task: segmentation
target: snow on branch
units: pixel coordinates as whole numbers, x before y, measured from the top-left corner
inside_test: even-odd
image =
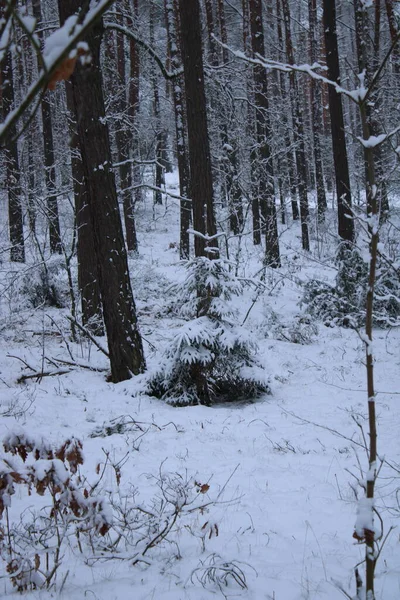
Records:
[[[4,142],[6,136],[32,104],[39,95],[39,99],[33,109],[33,115],[40,105],[40,101],[54,75],[66,59],[76,58],[78,44],[97,20],[108,10],[115,0],[92,0],[86,12],[71,17],[47,39],[41,58],[43,67],[36,80],[31,84],[22,100],[5,118],[0,127],[0,145]],[[22,9],[15,7],[7,17],[10,23],[15,18],[19,23],[22,18]],[[8,44],[11,40],[8,34],[0,38],[3,43],[3,37],[7,38]],[[5,26],[4,31],[9,33],[9,28]]]

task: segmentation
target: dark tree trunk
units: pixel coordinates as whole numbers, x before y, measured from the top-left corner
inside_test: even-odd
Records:
[[[10,260],[13,262],[25,262],[25,252],[23,226],[23,215],[21,203],[20,170],[19,166],[18,147],[16,137],[16,127],[14,125],[8,133],[4,146],[4,155],[6,167],[6,183],[8,195],[8,208],[10,251]],[[3,59],[1,66],[1,86],[2,115],[4,120],[14,107],[14,88],[12,62],[11,52],[7,51]],[[0,7],[0,16],[4,9]]]
[[[127,114],[130,120],[130,133],[129,154],[131,159],[138,156],[138,143],[136,137],[134,126],[139,110],[139,90],[140,58],[138,44],[130,37],[129,48],[130,63],[129,69],[128,104]],[[134,208],[138,202],[142,200],[141,175],[141,169],[139,165],[133,163],[130,174],[130,182],[134,184],[135,189],[131,195],[132,201],[132,217],[130,220],[130,237],[129,244],[127,238],[127,245],[128,249],[136,253],[138,252],[138,243],[134,215]],[[133,28],[135,22],[138,18],[138,0],[127,0],[132,10],[132,14],[128,19],[127,26]]]
[[[125,232],[126,246],[129,252],[137,252],[137,243],[135,221],[132,198],[132,167],[129,161],[130,155],[129,132],[125,120],[128,109],[128,104],[126,94],[126,87],[127,89],[125,70],[125,36],[119,31],[116,32],[117,50],[118,92],[118,99],[116,105],[117,116],[116,123],[115,140],[117,145],[119,168],[119,175],[123,209],[124,213]],[[123,11],[116,16],[122,26],[123,24]]]
[[[157,189],[154,193],[154,200],[155,204],[162,204],[162,194],[161,189],[164,184],[164,171],[162,165],[162,152],[163,132],[161,124],[159,91],[158,86],[158,78],[156,68],[153,61],[152,63],[151,68],[151,82],[153,90],[153,112],[156,131],[155,134],[155,186]],[[150,5],[150,43],[154,48],[155,5],[154,0],[151,0]]]
[[[271,267],[280,267],[280,255],[274,187],[274,174],[269,140],[271,136],[271,130],[269,112],[267,79],[265,69],[260,65],[255,65],[253,69],[255,90],[254,96],[256,113],[255,112],[257,144],[258,179],[257,185],[261,211],[264,222],[266,239],[265,264]],[[262,0],[249,0],[251,41],[253,55],[265,55],[262,11]]]
[[[189,232],[192,208],[189,189],[190,181],[189,158],[187,149],[186,134],[186,116],[184,108],[184,100],[183,91],[184,85],[183,76],[181,76],[172,83],[172,89],[175,113],[176,139],[177,154],[180,190],[180,259],[189,259],[190,253]],[[177,34],[177,28],[178,8],[173,0],[165,0],[165,6],[168,38],[171,66],[174,71],[181,66],[181,60],[179,52],[179,42]]]
[[[213,36],[215,33],[215,19],[213,7],[214,3],[214,0],[204,0],[206,19],[207,34],[209,54],[209,61],[212,66],[217,66],[219,62],[218,57],[218,49],[217,44]]]
[[[322,101],[320,84],[311,77],[310,82],[312,111],[311,112],[312,120],[312,130],[314,150],[314,157],[317,199],[318,220],[322,223],[325,219],[325,213],[327,209],[327,203],[324,182],[322,156],[321,149],[322,105]],[[318,62],[319,54],[318,50],[317,5],[316,0],[309,0],[309,28],[310,54],[311,64]]]
[[[51,253],[55,253],[62,254],[63,248],[60,233],[60,227],[58,209],[56,186],[56,177],[54,151],[53,128],[52,121],[51,106],[49,96],[49,92],[46,92],[41,101],[41,108],[43,132],[45,175],[47,194],[47,215],[49,226],[50,249]],[[42,24],[41,0],[32,0],[32,4],[33,14],[38,24]],[[39,38],[42,44],[44,39],[43,32],[39,31]],[[38,58],[38,69],[40,70],[42,65]]]
[[[105,120],[104,103],[100,65],[100,46],[103,33],[103,23],[99,20],[88,33],[86,40],[91,50],[92,58],[91,65],[85,67],[78,65],[71,79],[83,169],[88,191],[87,197],[94,233],[94,247],[96,255],[105,326],[107,334],[111,369],[112,382],[120,382],[144,371],[145,363],[141,339],[137,325],[136,311],[132,293],[125,247],[113,172],[108,129]],[[60,17],[62,24],[73,13],[79,11],[81,4],[80,0],[59,0]]]
[[[329,103],[333,152],[336,182],[338,209],[338,232],[340,237],[347,242],[353,242],[355,236],[348,163],[344,126],[342,99],[333,87],[329,85]],[[336,5],[335,0],[323,0],[323,11],[326,58],[328,70],[328,78],[340,84],[340,77],[338,47],[336,24]]]
[[[253,80],[248,69],[246,71],[246,82],[248,103],[247,104],[247,134],[252,143],[250,150],[250,172],[251,186],[250,190],[252,214],[253,245],[261,245],[261,223],[257,181],[257,147],[255,139],[255,120],[254,99]],[[250,18],[248,0],[242,0],[243,22],[243,47],[246,54],[251,55],[252,50],[251,45]]]
[[[395,11],[394,10],[395,0],[385,0],[386,9],[389,25],[390,34],[392,45],[396,42],[397,37],[399,33],[399,26]],[[392,59],[393,71],[397,76],[400,72],[400,45],[398,40],[392,52]]]
[[[368,9],[361,4],[359,0],[354,1],[356,41],[359,73],[365,72],[365,82],[367,87],[371,79],[371,76],[379,66],[380,30],[381,5],[380,0],[376,0],[374,10]],[[382,145],[379,145],[373,149],[373,154],[375,165],[375,178],[377,186],[377,200],[380,211],[380,216],[383,220],[387,214],[389,209],[386,183],[383,166],[384,158]],[[381,96],[375,88],[371,95],[371,100],[365,107],[369,127],[372,135],[378,136],[379,132],[378,114],[380,109],[381,101]],[[364,181],[368,181],[368,151],[364,147],[364,159],[366,176]],[[371,206],[366,206],[369,214],[372,211]],[[374,15],[374,24],[372,24],[372,15]],[[366,196],[368,199],[368,191],[366,188]],[[373,38],[373,45],[369,42]]]
[[[92,334],[99,336],[104,335],[103,318],[95,245],[93,228],[88,199],[88,182],[85,176],[80,149],[76,123],[71,120],[70,124],[71,132],[71,166],[73,182],[77,236],[78,285],[81,297],[82,321]],[[66,88],[67,107],[73,119],[75,110],[74,99],[71,83],[67,81]]]
[[[304,129],[303,118],[300,103],[296,74],[292,71],[289,75],[291,96],[293,131],[295,150],[297,173],[297,184],[300,202],[300,213],[302,240],[302,250],[310,251],[308,225],[309,209],[308,205],[307,184],[307,171],[306,156],[304,138]],[[290,9],[288,0],[282,0],[282,7],[284,20],[286,44],[286,53],[289,64],[295,64],[293,46],[291,32],[291,26]]]
[[[179,0],[182,58],[183,58],[187,115],[190,168],[190,186],[192,201],[194,229],[202,235],[195,235],[195,253],[197,257],[210,255],[206,247],[211,245],[215,250],[209,257],[218,257],[218,243],[215,238],[210,244],[202,236],[216,236],[216,226],[213,203],[213,187],[207,116],[206,96],[205,95],[199,0]]]

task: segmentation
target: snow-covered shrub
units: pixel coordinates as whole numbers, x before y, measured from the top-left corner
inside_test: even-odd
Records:
[[[149,393],[176,405],[195,404],[210,404],[217,401],[232,401],[242,399],[255,398],[270,390],[265,373],[255,360],[255,345],[241,328],[235,324],[235,312],[230,303],[232,297],[242,294],[242,284],[230,273],[224,260],[212,260],[206,257],[199,257],[185,262],[186,278],[182,283],[172,285],[168,293],[176,299],[178,313],[187,320],[181,327],[165,352],[161,366],[149,379],[148,384]]]
[[[32,269],[22,278],[21,285],[21,292],[31,305],[34,308],[45,306],[57,308],[62,308],[66,306],[68,302],[68,296],[69,294],[67,276],[65,268],[64,259],[60,257],[52,257],[46,264],[42,264]]]
[[[339,247],[336,259],[338,270],[335,286],[316,280],[312,280],[305,285],[302,303],[306,304],[311,315],[320,319],[328,326],[359,327],[365,322],[365,316],[366,296],[368,287],[368,266],[355,247],[350,248],[344,244]],[[381,260],[378,264],[375,283],[374,310],[373,318],[375,325],[383,327],[400,325],[400,264],[389,265]]]
[[[311,344],[318,334],[318,327],[309,315],[303,314],[295,316],[293,320],[287,323],[283,323],[279,322],[274,325],[271,330],[271,334],[273,338],[282,341],[286,341],[292,343],[304,345]]]
[[[60,566],[66,545],[72,537],[78,540],[80,535],[89,535],[92,547],[94,536],[104,536],[111,528],[112,514],[108,504],[103,497],[95,493],[96,486],[86,486],[78,471],[79,466],[84,462],[81,441],[74,439],[68,440],[59,447],[54,448],[43,440],[38,440],[24,432],[10,434],[2,441],[5,454],[0,463],[0,556],[6,564],[6,569],[15,588],[20,592],[49,586],[53,581]],[[11,513],[12,499],[17,485],[25,487],[31,496],[35,491],[39,496],[47,498],[47,506],[37,513],[31,509],[22,513],[19,523],[14,522]]]

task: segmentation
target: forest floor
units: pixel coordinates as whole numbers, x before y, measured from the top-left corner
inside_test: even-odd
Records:
[[[109,461],[97,490],[106,498],[153,513],[153,521],[138,525],[127,546],[111,553],[84,545],[80,553],[75,535],[67,536],[54,587],[24,593],[25,598],[76,600],[207,600],[220,597],[250,600],[333,600],[355,595],[354,567],[363,560],[364,546],[353,539],[360,480],[369,466],[362,444],[367,434],[367,401],[363,343],[354,330],[332,327],[310,320],[300,327],[306,344],[292,342],[291,332],[301,313],[302,283],[313,277],[334,280],[333,243],[327,233],[317,241],[314,231],[310,256],[301,253],[299,225],[295,224],[281,234],[282,268],[266,274],[266,291],[257,295],[251,285],[236,302],[240,323],[248,315],[244,326],[258,342],[258,357],[270,377],[271,393],[253,402],[177,408],[143,394],[143,376],[116,385],[106,382],[107,359],[89,340],[70,341],[66,309],[27,308],[5,261],[1,264],[0,403],[0,439],[12,432],[23,431],[57,445],[73,436],[82,441],[85,460],[80,472],[91,482],[97,481],[96,465]],[[393,527],[380,556],[376,573],[377,599],[400,599],[400,471],[400,329],[374,330],[375,344],[379,455],[386,458],[378,479],[376,506],[382,518],[385,535]],[[133,285],[149,370],[156,367],[181,322],[169,312],[168,284],[184,276],[178,253],[178,211],[170,199],[167,207],[140,209],[138,221],[140,257],[129,259]],[[48,498],[17,489],[11,499],[10,520],[21,524],[48,505]],[[263,251],[254,249],[249,236],[243,238],[239,275],[257,279]],[[168,524],[178,502],[181,508],[164,541],[147,550],[142,561],[132,566],[140,536],[151,541]],[[3,562],[0,566],[0,595],[7,600],[16,596]],[[67,373],[16,383],[21,374],[61,369]],[[122,461],[119,487],[111,463]],[[62,363],[58,360],[104,369],[96,371]],[[236,247],[231,242],[231,261]]]

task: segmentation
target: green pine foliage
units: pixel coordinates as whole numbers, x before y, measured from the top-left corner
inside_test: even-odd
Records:
[[[176,299],[177,310],[186,320],[164,353],[162,365],[149,379],[149,393],[175,405],[200,404],[208,405],[216,402],[254,399],[269,391],[268,381],[264,371],[255,359],[256,346],[235,321],[236,314],[230,301],[242,293],[242,283],[228,271],[226,260],[212,260],[206,257],[199,257],[185,262],[186,276],[183,282],[170,287],[169,291]]]
[[[362,326],[365,321],[365,311],[368,282],[368,265],[360,254],[357,248],[342,244],[339,248],[336,258],[338,269],[335,285],[333,286],[314,279],[306,284],[302,301],[307,307],[310,314],[322,320],[326,326],[340,326],[354,328]],[[374,325],[382,327],[400,326],[400,265],[393,264],[389,265],[380,260],[378,266],[375,285],[374,306]]]

